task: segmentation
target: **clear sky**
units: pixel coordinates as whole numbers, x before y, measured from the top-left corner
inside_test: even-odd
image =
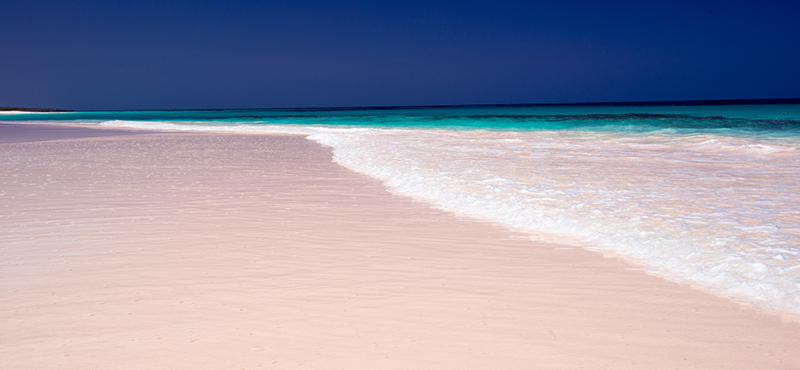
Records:
[[[546,1],[509,2],[497,1],[310,1],[306,0],[272,1],[229,0],[201,1],[145,0],[131,1],[75,1],[1,0],[0,5],[0,106],[78,109],[174,109],[539,103],[765,98],[800,98],[800,1]]]

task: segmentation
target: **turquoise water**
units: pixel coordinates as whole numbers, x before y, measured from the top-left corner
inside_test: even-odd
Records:
[[[800,136],[800,104],[761,104],[757,105],[715,105],[693,106],[667,105],[607,106],[577,105],[547,106],[468,106],[446,107],[265,109],[230,110],[119,111],[64,112],[37,114],[1,115],[0,121],[36,120],[45,121],[101,122],[113,120],[177,122],[220,125],[241,124],[253,124],[312,125],[348,127],[440,129],[471,130],[477,129],[507,131],[579,130],[606,131],[631,131],[644,132],[667,129],[702,131],[706,130],[727,131],[733,135],[759,135]]]
[[[335,162],[383,181],[392,192],[429,202],[434,207],[500,224],[529,234],[532,239],[566,243],[632,258],[654,273],[703,286],[760,307],[800,314],[800,105],[798,100],[785,104],[510,106],[172,111],[82,112],[0,115],[0,121],[23,123],[33,122],[165,130],[225,132],[277,132],[301,134],[333,149]]]

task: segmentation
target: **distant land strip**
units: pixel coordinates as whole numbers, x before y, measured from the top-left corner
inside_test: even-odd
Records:
[[[630,101],[608,102],[582,102],[560,103],[524,103],[502,104],[477,104],[413,105],[380,106],[320,107],[259,108],[224,108],[202,109],[147,109],[151,111],[218,111],[241,110],[268,110],[279,111],[283,110],[298,111],[316,111],[339,110],[348,111],[371,110],[399,110],[413,108],[485,107],[537,107],[560,106],[617,106],[621,107],[628,106],[697,106],[720,105],[757,105],[780,104],[800,104],[800,98],[769,98],[765,99],[737,99],[715,100],[678,100],[656,101]],[[75,112],[75,110],[63,109],[39,108],[0,107],[0,111],[49,112]],[[92,110],[87,110],[86,112],[92,112]]]
[[[55,109],[43,108],[31,108],[11,107],[0,107],[0,111],[13,111],[36,112],[70,112],[74,110]]]

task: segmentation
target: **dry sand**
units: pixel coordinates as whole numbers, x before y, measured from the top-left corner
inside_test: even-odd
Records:
[[[377,181],[331,163],[331,150],[297,136],[175,133],[76,138],[66,140],[0,144],[0,369],[237,369],[244,368],[391,369],[800,369],[800,325],[775,314],[768,314],[706,292],[646,274],[633,264],[577,248],[537,243],[507,229],[432,209],[427,204],[391,194]]]

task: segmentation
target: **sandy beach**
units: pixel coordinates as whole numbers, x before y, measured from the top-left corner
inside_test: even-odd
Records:
[[[332,163],[330,149],[294,135],[162,133],[25,125],[0,125],[0,324],[0,369],[297,369],[800,369],[800,325],[787,316],[763,311],[702,290],[649,275],[639,265],[579,248],[538,242],[506,228],[434,209],[424,202],[391,194],[380,182]]]

